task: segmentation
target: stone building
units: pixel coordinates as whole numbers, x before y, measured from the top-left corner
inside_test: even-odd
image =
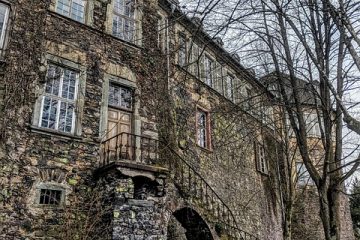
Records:
[[[255,77],[252,73],[240,65],[238,57],[225,52],[220,39],[213,39],[204,32],[198,19],[189,19],[180,12],[176,1],[166,0],[31,0],[2,0],[0,4],[0,40],[1,56],[0,107],[1,111],[0,180],[0,239],[85,239],[90,236],[99,239],[282,239],[281,197],[278,172],[279,142],[272,119],[272,96]]]

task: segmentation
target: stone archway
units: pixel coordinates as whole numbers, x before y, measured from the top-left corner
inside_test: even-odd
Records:
[[[207,224],[198,213],[194,210],[188,207],[184,207],[174,212],[171,217],[168,225],[167,232],[167,239],[170,240],[215,240],[212,236],[211,232]]]

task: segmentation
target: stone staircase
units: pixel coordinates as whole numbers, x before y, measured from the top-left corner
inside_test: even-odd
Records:
[[[170,164],[170,168],[173,172],[172,177],[174,183],[185,198],[205,210],[209,214],[205,217],[207,221],[224,228],[225,232],[233,239],[246,240],[259,240],[259,238],[239,228],[235,217],[230,208],[200,174],[200,173],[193,168],[186,160],[177,153],[170,149],[172,160]]]

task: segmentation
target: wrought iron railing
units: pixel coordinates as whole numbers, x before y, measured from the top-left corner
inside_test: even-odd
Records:
[[[186,198],[187,197],[211,214],[207,220],[216,224],[221,224],[229,235],[234,239],[247,240],[258,240],[257,237],[240,229],[233,213],[226,203],[222,199],[194,167],[191,166],[184,158],[171,148],[164,144],[160,144],[162,148],[159,150],[159,141],[151,138],[128,133],[121,133],[108,139],[102,143],[101,150],[101,166],[105,166],[118,160],[127,160],[152,165],[158,163],[160,155],[168,160],[167,162],[172,172],[171,176],[175,184]]]
[[[203,208],[212,213],[213,220],[209,219],[207,220],[217,224],[221,224],[232,238],[243,240],[258,240],[257,237],[239,228],[235,216],[229,207],[194,167],[189,164],[184,158],[170,148],[170,150],[173,156],[170,167],[174,172],[174,182],[179,188],[183,194],[189,197],[194,201],[197,201],[201,206]]]
[[[100,155],[101,160],[100,165],[103,166],[110,164],[111,162],[115,162],[119,160],[128,160],[141,163],[150,165],[155,164],[158,159],[158,141],[151,138],[123,132],[106,140],[101,144]]]

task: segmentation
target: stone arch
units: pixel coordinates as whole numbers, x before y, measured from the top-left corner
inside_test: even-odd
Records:
[[[198,213],[198,212],[193,209],[188,207],[184,207],[175,211],[170,218],[167,230],[167,239],[170,240],[214,240],[210,229],[205,221]]]

